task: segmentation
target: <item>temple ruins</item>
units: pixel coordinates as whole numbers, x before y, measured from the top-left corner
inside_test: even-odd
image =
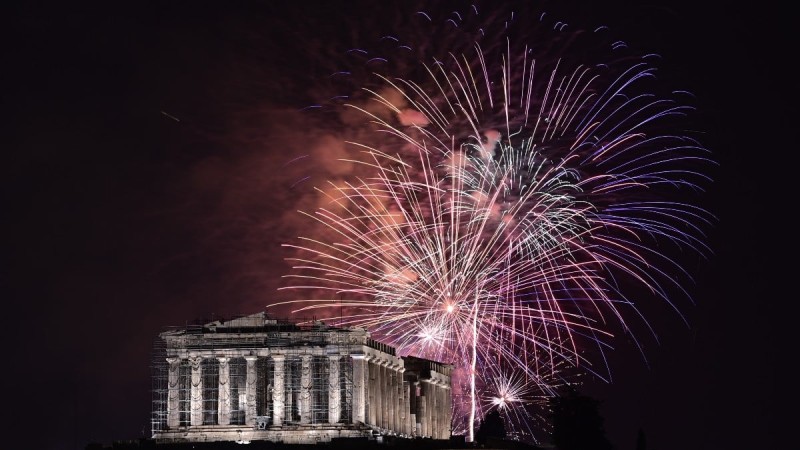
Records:
[[[336,328],[317,321],[299,324],[273,319],[262,313],[234,319],[168,329],[159,335],[154,353],[153,372],[152,436],[157,442],[260,441],[307,444],[343,438],[395,436],[413,438],[449,439],[451,430],[451,366],[420,358],[397,356],[394,348],[373,340],[365,329],[357,328]]]

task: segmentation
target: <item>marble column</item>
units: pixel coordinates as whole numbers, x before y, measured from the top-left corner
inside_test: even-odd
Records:
[[[408,408],[405,394],[406,390],[406,387],[403,380],[403,375],[405,371],[405,367],[398,366],[396,374],[397,378],[396,389],[396,403],[397,413],[396,422],[398,431],[403,434],[409,434],[407,424]]]
[[[450,385],[448,385],[443,388],[444,393],[443,412],[445,416],[446,432],[445,438],[450,438],[452,431],[452,390]]]
[[[284,383],[285,373],[284,365],[285,359],[285,355],[272,355],[274,364],[273,397],[273,426],[281,426],[283,423],[284,417],[285,397],[284,399],[285,391]]]
[[[353,423],[366,423],[366,410],[365,379],[367,368],[367,363],[366,356],[362,354],[352,354],[351,357],[353,361],[353,381],[352,404],[352,419]]]
[[[436,402],[437,412],[437,426],[438,438],[442,439],[444,432],[444,419],[443,396],[443,385],[438,383],[437,384],[437,398]]]
[[[377,367],[374,356],[367,356],[366,359],[367,364],[366,383],[367,398],[366,399],[366,410],[367,418],[366,423],[372,426],[377,426],[376,411],[376,397],[377,375]]]
[[[310,424],[312,419],[311,414],[312,379],[311,375],[312,355],[301,355],[301,369],[300,392],[298,402],[299,402],[300,420],[300,424]]]
[[[340,419],[340,405],[341,401],[340,392],[340,355],[328,355],[329,365],[328,396],[328,423],[333,424],[338,423]]]
[[[441,387],[438,382],[434,383],[433,395],[434,403],[433,410],[434,438],[441,439],[442,432],[441,431],[441,417],[442,413],[441,404]]]
[[[401,386],[401,409],[403,412],[403,432],[410,436],[414,433],[412,427],[413,423],[411,419],[413,410],[411,409],[410,400],[410,383],[404,380],[403,379]]]
[[[439,388],[434,381],[428,384],[429,391],[428,398],[428,415],[430,418],[430,429],[431,437],[435,439],[439,436],[439,411],[436,407],[436,394]]]
[[[179,385],[180,365],[181,359],[176,357],[166,358],[168,365],[168,384],[167,407],[167,425],[168,429],[174,429],[180,427],[179,400],[180,396],[179,389]]]
[[[432,439],[435,435],[435,421],[434,423],[435,415],[435,386],[431,383],[431,379],[426,382],[426,413],[428,425],[428,434]]]
[[[385,367],[387,377],[386,378],[386,390],[387,396],[385,404],[386,416],[386,428],[392,430],[396,430],[395,423],[396,401],[395,390],[396,392],[395,381],[395,366],[390,362]]]
[[[202,408],[203,394],[203,388],[201,366],[203,358],[201,357],[192,357],[189,359],[191,366],[191,380],[190,403],[190,425],[195,426],[203,425],[203,412]]]
[[[419,409],[419,399],[418,395],[419,385],[419,381],[409,383],[409,405],[411,413],[410,415],[411,431],[413,437],[421,436],[419,424],[420,420]]]
[[[432,392],[432,403],[433,407],[431,413],[432,411],[432,418],[433,430],[432,435],[435,439],[439,439],[441,435],[440,432],[440,416],[441,412],[440,407],[440,387],[437,382],[434,382]]]
[[[438,440],[438,428],[439,424],[438,417],[439,412],[438,407],[438,385],[432,380],[428,387],[429,387],[429,394],[427,395],[429,416],[429,429],[431,437]]]
[[[441,404],[442,414],[442,439],[450,439],[451,428],[453,425],[451,422],[452,416],[450,413],[450,386],[446,385],[442,385],[442,400]]]
[[[420,435],[423,437],[430,437],[429,424],[429,418],[427,405],[428,395],[428,383],[424,382],[420,383],[421,394],[418,398],[418,421],[420,424]]]
[[[377,364],[377,377],[376,384],[377,388],[376,397],[376,401],[377,423],[379,427],[386,428],[386,410],[385,406],[386,400],[386,360],[379,360]]]
[[[228,357],[218,357],[219,364],[218,387],[218,425],[230,425],[231,409],[230,369]]]
[[[256,395],[257,381],[257,356],[245,356],[246,364],[246,375],[245,396],[246,400],[245,411],[245,425],[250,426],[255,426],[255,417],[257,414]]]

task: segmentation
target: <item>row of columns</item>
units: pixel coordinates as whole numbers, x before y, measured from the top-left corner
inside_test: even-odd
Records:
[[[403,379],[405,368],[389,359],[384,359],[370,355],[352,355],[353,361],[353,422],[359,422],[409,435],[446,439],[450,437],[451,388],[448,382],[437,377],[412,383]]]
[[[436,377],[411,383],[403,379],[406,370],[398,360],[362,354],[353,354],[352,423],[362,423],[403,434],[444,439],[450,437],[450,420],[451,400],[449,383]],[[272,354],[273,366],[272,424],[279,427],[284,423],[287,400],[285,396],[286,354]],[[166,358],[169,363],[167,414],[167,427],[173,429],[180,427],[179,404],[179,376],[180,358]],[[312,355],[301,355],[299,404],[300,424],[311,424]],[[219,361],[218,425],[229,425],[231,417],[230,370],[229,357],[216,357]],[[341,417],[341,407],[339,355],[329,355],[328,404],[328,423],[338,423]],[[202,357],[190,357],[191,375],[190,404],[190,426],[202,425]],[[246,425],[254,425],[256,413],[257,356],[244,356],[247,362],[245,392],[246,399],[245,420]]]
[[[286,402],[285,395],[285,379],[286,375],[285,354],[272,354],[274,364],[273,377],[273,425],[278,426],[283,425]],[[199,356],[187,358],[191,366],[190,391],[190,426],[202,425],[203,421],[202,403],[203,399],[202,372],[201,365],[204,358]],[[167,428],[174,429],[180,427],[179,388],[179,378],[181,358],[171,357],[166,359],[169,365],[168,374]],[[231,398],[229,357],[217,357],[219,364],[218,389],[218,425],[230,425]],[[311,424],[312,355],[301,355],[301,373],[299,401],[298,408],[300,412],[301,424]],[[328,404],[328,423],[337,423],[341,416],[339,380],[340,355],[329,355]],[[245,406],[245,422],[248,426],[254,424],[256,414],[257,356],[244,356],[246,361]]]
[[[366,418],[365,423],[381,428],[395,431],[400,433],[411,434],[411,422],[408,408],[409,400],[409,384],[403,380],[404,367],[393,359],[381,358],[370,355],[365,355],[364,360],[366,364],[366,378],[368,382],[366,389]]]
[[[451,423],[450,424],[451,396],[449,384],[438,381],[434,378],[431,379],[419,382],[420,394],[416,399],[416,410],[418,426],[417,433],[422,436],[428,436],[438,439],[446,439],[450,437]]]

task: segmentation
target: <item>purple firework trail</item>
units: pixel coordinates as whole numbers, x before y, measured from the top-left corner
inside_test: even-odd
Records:
[[[536,442],[542,404],[574,376],[587,372],[610,380],[605,354],[617,332],[632,335],[631,317],[650,328],[641,307],[644,300],[659,297],[681,314],[672,293],[689,296],[681,284],[691,277],[665,248],[706,255],[703,230],[714,218],[690,201],[710,180],[704,171],[714,163],[705,147],[682,127],[692,110],[688,93],[664,90],[656,76],[656,55],[637,55],[620,41],[607,40],[608,29],[570,31],[566,23],[547,20],[543,13],[498,12],[488,19],[474,5],[461,12],[411,14],[423,26],[446,30],[446,37],[405,42],[401,36],[385,35],[379,41],[383,54],[357,47],[344,53],[361,62],[330,77],[350,92],[314,109],[332,112],[339,125],[356,130],[348,143],[359,155],[342,160],[359,168],[350,178],[318,187],[325,202],[317,210],[303,212],[321,231],[285,245],[294,251],[288,288],[309,295],[291,302],[297,309],[342,325],[367,327],[376,337],[397,347],[400,352],[454,364],[454,433],[472,436],[476,423],[493,407],[501,410],[515,437]]]

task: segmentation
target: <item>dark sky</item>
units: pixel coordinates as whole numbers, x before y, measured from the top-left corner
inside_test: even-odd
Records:
[[[314,96],[314,79],[329,73],[337,38],[359,39],[358,27],[392,26],[391,8],[374,8],[378,2],[245,2],[124,1],[86,4],[32,2],[3,12],[9,22],[2,73],[4,163],[2,167],[2,294],[7,326],[6,418],[14,448],[83,449],[87,443],[149,437],[151,349],[159,330],[199,318],[255,312],[282,295],[275,292],[285,271],[280,244],[294,235],[292,212],[306,200],[292,182],[302,176],[286,164],[291,154],[316,153],[325,135],[306,128],[296,112]],[[780,267],[791,264],[787,249],[794,225],[787,212],[797,203],[783,200],[795,140],[789,124],[789,59],[794,58],[784,12],[767,10],[760,4],[613,0],[601,6],[568,2],[565,11],[591,23],[612,25],[630,40],[653,48],[678,67],[672,74],[697,95],[708,133],[707,145],[720,163],[709,197],[710,208],[720,220],[707,239],[715,254],[694,269],[698,283],[690,288],[697,303],[684,311],[691,326],[669,321],[660,346],[648,346],[649,367],[633,352],[613,355],[614,384],[587,387],[602,402],[607,432],[619,450],[633,449],[639,427],[644,428],[650,450],[751,449],[783,448],[781,418],[796,380],[782,369],[797,356],[787,337],[796,298]],[[314,178],[338,172],[335,163],[307,169]]]

